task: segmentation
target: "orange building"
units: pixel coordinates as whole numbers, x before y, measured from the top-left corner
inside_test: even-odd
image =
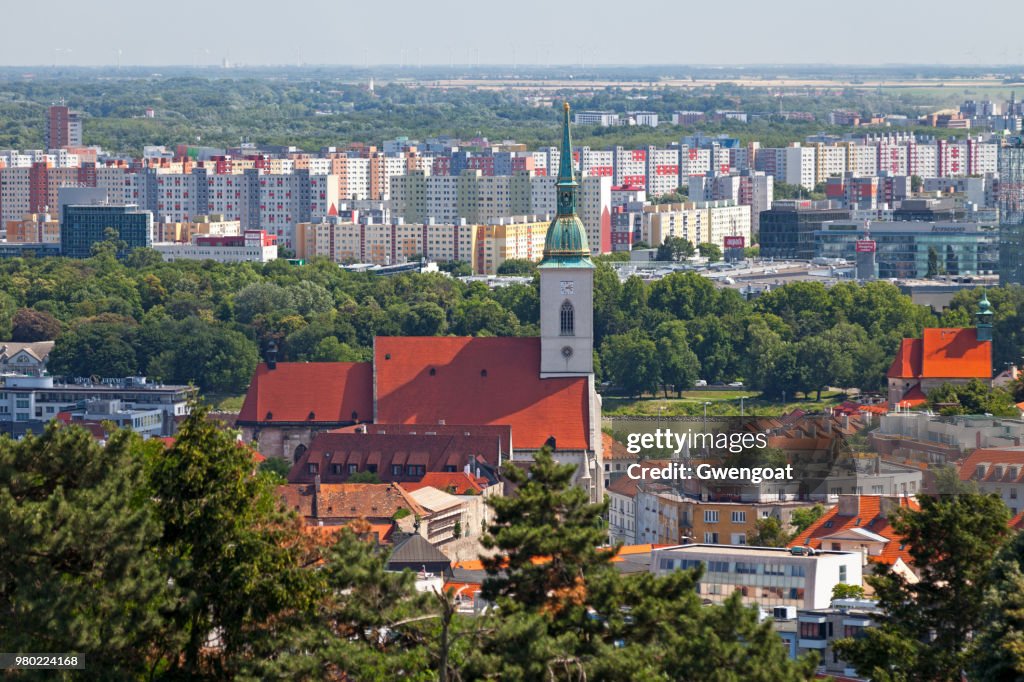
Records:
[[[983,294],[976,317],[976,328],[925,328],[921,339],[904,339],[887,373],[889,406],[893,409],[898,407],[909,408],[920,406],[927,401],[927,393],[945,383],[963,384],[975,379],[988,383],[992,382],[992,311],[987,296]]]
[[[25,215],[21,221],[8,221],[6,225],[7,242],[12,243],[60,243],[60,223],[48,213],[33,213]]]

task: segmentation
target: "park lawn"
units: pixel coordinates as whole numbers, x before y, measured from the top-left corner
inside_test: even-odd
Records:
[[[214,411],[221,412],[239,412],[244,402],[245,395],[215,394],[211,393],[202,397],[213,407]]]
[[[708,414],[712,416],[740,416],[740,397],[745,395],[744,414],[751,416],[776,416],[799,409],[808,412],[817,412],[840,403],[846,398],[846,394],[839,391],[822,391],[822,400],[790,400],[785,403],[760,399],[758,391],[692,391],[683,393],[684,398],[645,397],[638,399],[603,395],[602,413],[606,416],[703,416],[704,402],[709,402]]]

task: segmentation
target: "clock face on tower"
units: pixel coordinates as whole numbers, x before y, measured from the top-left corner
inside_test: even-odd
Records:
[[[563,204],[567,204],[569,201],[570,197],[570,193],[568,192],[562,192],[560,196],[560,199]]]
[[[561,281],[560,285],[561,295],[566,296],[570,296],[574,294],[574,281]]]
[[[573,349],[569,346],[564,346],[561,350],[562,355],[567,359],[573,355]]]

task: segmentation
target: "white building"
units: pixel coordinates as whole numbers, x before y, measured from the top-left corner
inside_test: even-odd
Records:
[[[152,248],[161,254],[164,261],[171,262],[178,260],[210,260],[221,263],[231,263],[246,262],[267,263],[277,258],[277,238],[261,230],[247,230],[240,236],[193,235],[191,243],[154,243]]]
[[[691,544],[652,549],[651,573],[662,574],[675,570],[695,568],[703,564],[704,572],[697,589],[702,598],[719,604],[736,592],[740,592],[744,604],[768,608],[790,606],[803,609],[824,609],[830,605],[833,588],[838,584],[862,585],[864,556],[859,552],[817,551],[811,556],[796,553],[800,548],[793,549],[722,545]]]

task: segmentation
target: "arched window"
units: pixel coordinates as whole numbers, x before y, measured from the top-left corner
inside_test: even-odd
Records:
[[[569,301],[565,301],[561,306],[560,315],[560,336],[574,336],[574,309],[572,305]]]

